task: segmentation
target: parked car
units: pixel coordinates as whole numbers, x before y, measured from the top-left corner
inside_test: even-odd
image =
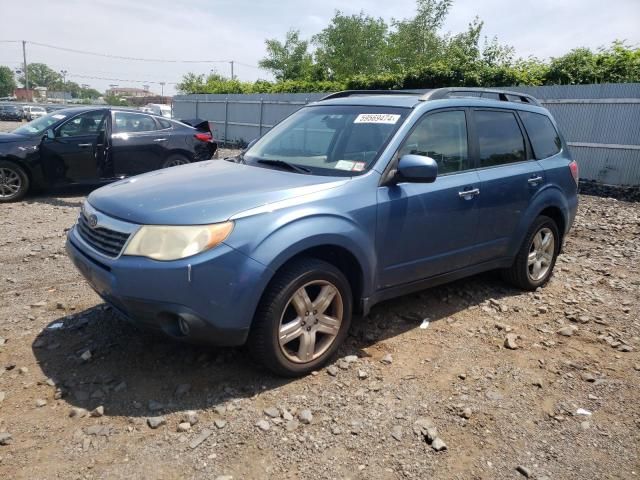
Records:
[[[7,121],[22,121],[24,117],[23,113],[20,107],[13,105],[0,105],[0,120]]]
[[[29,121],[45,116],[47,114],[46,110],[42,107],[36,106],[24,106],[23,109],[25,118]]]
[[[70,258],[102,298],[132,321],[161,331],[175,339],[221,345],[247,344],[254,357],[271,370],[282,375],[301,375],[317,369],[331,357],[346,336],[353,312],[365,315],[377,302],[484,271],[498,268],[513,285],[531,291],[547,283],[577,210],[578,169],[549,112],[533,96],[492,90],[437,89],[424,94],[366,94],[344,91],[305,107],[281,122],[235,159],[184,166],[127,179],[92,192],[84,204],[76,225],[69,232],[66,247]]]
[[[11,133],[0,133],[0,202],[14,201],[23,197],[30,189],[76,184],[89,184],[106,183],[122,178],[162,168],[211,159],[217,150],[217,145],[212,136],[208,123],[191,121],[192,125],[138,112],[102,107],[84,107],[60,110],[37,119],[18,128]]]

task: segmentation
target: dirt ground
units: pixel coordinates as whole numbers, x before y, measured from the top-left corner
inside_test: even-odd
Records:
[[[530,294],[507,287],[494,273],[482,275],[377,305],[368,317],[355,320],[348,340],[331,366],[305,378],[286,380],[272,376],[250,361],[244,349],[212,349],[184,345],[141,331],[116,316],[87,285],[64,254],[65,231],[73,225],[86,190],[47,193],[0,207],[0,478],[31,479],[137,478],[286,479],[401,479],[636,478],[640,472],[640,272],[640,204],[582,195],[578,217],[549,286]],[[425,437],[437,435],[448,447],[437,452]]]

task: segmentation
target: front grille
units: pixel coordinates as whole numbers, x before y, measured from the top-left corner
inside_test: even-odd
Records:
[[[77,224],[77,229],[81,238],[94,249],[103,254],[110,257],[116,257],[120,254],[130,235],[129,233],[124,233],[102,227],[91,228],[87,221],[85,215],[81,214]]]

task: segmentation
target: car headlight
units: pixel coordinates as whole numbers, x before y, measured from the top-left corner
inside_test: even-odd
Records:
[[[188,226],[157,226],[153,225],[143,226],[136,232],[124,251],[124,255],[135,256],[142,256],[157,260],[167,261],[185,258],[215,247],[224,241],[233,230],[233,221],[210,225]]]

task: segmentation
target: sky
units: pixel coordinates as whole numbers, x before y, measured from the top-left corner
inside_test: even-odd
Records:
[[[67,78],[80,84],[86,83],[101,91],[113,84],[123,87],[140,87],[147,83],[152,91],[161,93],[159,82],[165,82],[164,95],[175,94],[175,85],[186,72],[207,73],[212,70],[230,76],[230,60],[234,60],[234,74],[241,80],[272,79],[271,74],[256,67],[265,53],[264,42],[266,38],[283,38],[288,28],[300,29],[303,38],[308,38],[328,24],[336,9],[348,14],[363,12],[388,20],[412,17],[415,7],[414,0],[270,0],[146,0],[30,0],[26,2],[0,0],[0,64],[16,69],[22,62],[22,43],[7,43],[2,40],[27,40],[27,62],[43,62],[55,69],[68,71]],[[640,0],[455,0],[443,31],[453,33],[462,32],[477,14],[484,22],[483,34],[513,46],[518,56],[558,57],[573,48],[583,46],[594,48],[609,44],[616,39],[626,40],[632,46],[640,46]],[[207,63],[170,63],[131,61],[86,55],[49,48],[35,43],[117,56],[171,60],[206,60]]]

